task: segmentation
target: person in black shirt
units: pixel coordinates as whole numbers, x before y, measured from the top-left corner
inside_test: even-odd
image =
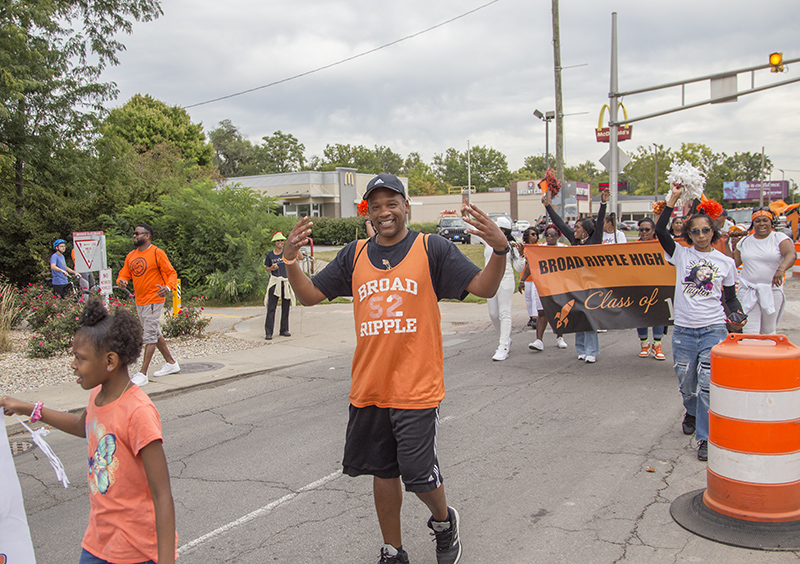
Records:
[[[265,340],[271,340],[273,336],[275,316],[278,298],[281,297],[281,313],[280,336],[290,337],[289,326],[289,317],[290,307],[294,297],[288,281],[286,270],[283,260],[283,248],[286,237],[280,232],[276,232],[272,237],[272,241],[275,245],[274,250],[268,253],[264,262],[266,271],[271,275],[265,300],[267,308],[265,323]]]

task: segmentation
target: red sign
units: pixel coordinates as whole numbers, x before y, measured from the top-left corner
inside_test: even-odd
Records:
[[[628,187],[628,182],[626,181],[619,181],[618,184],[618,191],[626,191],[627,193]],[[602,190],[608,190],[609,188],[609,183],[607,182],[600,182],[599,185],[599,189]]]
[[[618,127],[617,135],[618,141],[622,141],[631,139],[632,133],[632,125],[623,125]],[[596,138],[597,142],[609,142],[610,138],[610,128],[600,128],[596,129]]]

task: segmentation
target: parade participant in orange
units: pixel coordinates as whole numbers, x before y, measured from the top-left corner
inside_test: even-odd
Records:
[[[177,274],[163,250],[152,244],[153,228],[146,224],[138,224],[134,230],[134,243],[135,249],[128,254],[117,278],[117,285],[123,288],[127,286],[129,279],[133,281],[137,312],[142,325],[145,348],[141,369],[132,378],[133,382],[141,387],[149,382],[147,372],[156,348],[160,351],[165,361],[164,366],[153,374],[157,377],[180,372],[180,366],[171,354],[160,329],[160,320],[165,300],[177,283]]]
[[[369,182],[363,198],[368,202],[368,215],[377,233],[372,239],[351,242],[313,279],[308,278],[296,263],[300,248],[308,243],[312,225],[307,217],[298,222],[289,234],[283,251],[288,277],[300,302],[307,306],[340,296],[353,296],[357,344],[353,361],[349,416],[343,464],[345,473],[351,476],[372,475],[375,505],[384,543],[381,549],[380,563],[409,563],[402,545],[400,516],[403,497],[402,486],[416,494],[432,513],[428,523],[436,539],[436,555],[438,564],[456,564],[462,555],[458,512],[447,503],[436,451],[439,405],[444,397],[442,338],[438,300],[444,298],[462,299],[469,293],[488,298],[495,294],[504,273],[509,244],[504,234],[484,212],[467,203],[461,208],[471,234],[479,236],[494,249],[494,256],[482,271],[447,240],[437,235],[424,235],[406,228],[409,205],[402,182],[392,174],[380,174]]]

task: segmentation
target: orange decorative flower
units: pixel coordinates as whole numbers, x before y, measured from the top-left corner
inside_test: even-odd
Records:
[[[707,215],[713,219],[717,219],[724,210],[721,204],[712,199],[708,199],[697,206],[698,211],[703,211]]]
[[[652,206],[653,212],[656,216],[659,216],[663,211],[666,206],[666,201],[659,201],[655,202]]]
[[[357,208],[357,212],[359,216],[366,216],[368,212],[368,203],[366,200],[362,200],[358,205]]]

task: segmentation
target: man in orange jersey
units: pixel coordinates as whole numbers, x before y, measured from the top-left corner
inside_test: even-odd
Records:
[[[375,506],[384,542],[379,563],[408,563],[401,539],[402,484],[423,501],[432,513],[428,523],[436,538],[437,563],[454,564],[461,558],[462,546],[459,539],[458,512],[447,504],[436,451],[439,405],[444,397],[442,338],[438,300],[445,298],[463,299],[469,293],[488,298],[494,296],[504,273],[509,244],[504,234],[484,212],[466,203],[461,209],[471,233],[479,236],[495,250],[484,270],[480,270],[449,241],[437,235],[423,235],[405,227],[409,206],[402,182],[392,174],[380,174],[369,182],[363,198],[368,202],[368,217],[377,233],[369,239],[351,242],[311,281],[295,262],[301,247],[308,243],[312,224],[307,217],[299,221],[288,236],[283,255],[288,278],[300,302],[307,306],[340,296],[353,296],[357,343],[352,366],[349,417],[343,463],[344,472],[351,476],[372,475]]]
[[[146,224],[138,224],[133,232],[135,249],[126,256],[124,265],[117,278],[117,285],[123,288],[127,286],[128,280],[133,279],[134,291],[137,311],[142,325],[145,348],[141,369],[130,380],[141,387],[149,382],[147,374],[150,362],[157,347],[165,360],[164,366],[153,374],[157,377],[180,372],[180,366],[171,354],[160,329],[160,320],[166,296],[170,293],[177,283],[177,274],[163,250],[152,244],[153,228]]]

